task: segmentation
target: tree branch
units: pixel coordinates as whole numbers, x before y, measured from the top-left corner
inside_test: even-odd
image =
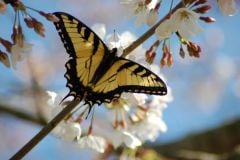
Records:
[[[47,122],[42,119],[40,119],[36,116],[32,115],[20,110],[17,110],[17,109],[10,106],[5,106],[7,105],[0,104],[0,113],[3,113],[8,114],[27,121],[32,122],[38,125],[45,125],[46,123]]]
[[[68,105],[57,115],[39,132],[26,144],[14,155],[9,159],[11,160],[17,160],[21,159],[30,151],[46,136],[53,130],[56,126],[57,125],[79,104],[81,100],[77,98],[78,99],[74,100]]]

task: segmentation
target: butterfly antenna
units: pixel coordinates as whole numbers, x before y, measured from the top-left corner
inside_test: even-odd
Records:
[[[114,39],[115,47],[113,48],[116,48],[116,30],[114,28]]]
[[[118,39],[117,38],[116,34],[117,36],[115,28],[114,30],[114,36],[115,48],[122,47],[121,41]],[[121,45],[117,47],[117,42],[118,40],[120,44]]]

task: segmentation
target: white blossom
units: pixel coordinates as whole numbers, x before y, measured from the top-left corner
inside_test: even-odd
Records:
[[[220,9],[224,15],[233,16],[237,11],[236,7],[236,3],[235,0],[218,0],[218,2]]]
[[[80,124],[76,122],[63,120],[53,129],[52,133],[56,136],[65,140],[72,141],[77,140],[80,138],[82,130],[81,132],[81,129]],[[48,96],[50,97],[47,102],[48,105],[46,109],[45,117],[46,117],[48,121],[52,120],[59,112],[61,112],[64,106],[59,104],[61,103],[62,97],[57,94],[56,93],[51,91],[47,91]]]
[[[12,64],[13,68],[17,68],[16,67],[17,62],[22,61],[27,55],[28,54],[32,51],[32,47],[33,45],[29,43],[24,42],[23,47],[22,47],[17,44],[13,45],[11,49],[11,54]]]
[[[148,23],[152,24],[155,20],[156,22],[156,13],[153,14],[155,15],[148,15],[151,14],[151,9],[155,9],[154,8],[159,1],[160,0],[153,0],[149,1],[143,0],[120,0],[120,3],[126,7],[128,15],[133,16],[137,17],[136,18],[135,22],[137,26],[138,26],[148,21]]]
[[[105,150],[107,146],[107,143],[105,139],[101,137],[90,135],[86,135],[88,136],[85,136],[79,139],[78,143],[81,148],[87,148],[95,150],[101,153],[103,153]]]
[[[158,15],[158,11],[154,9],[151,9],[149,12],[149,13],[147,17],[147,23],[150,27],[151,26],[157,21]]]
[[[159,133],[165,132],[167,131],[167,127],[165,123],[160,116],[158,116],[155,114],[147,113],[147,115],[142,121],[137,123],[134,126],[133,124],[129,130],[130,132],[131,133],[137,137],[143,142],[148,140],[153,141],[158,137]]]
[[[159,40],[161,40],[169,38],[171,35],[173,31],[174,33],[174,27],[173,29],[172,22],[168,19],[164,21],[156,28],[155,32]]]
[[[58,137],[68,141],[72,141],[77,140],[80,138],[81,134],[81,128],[79,123],[67,121],[63,121],[61,122],[53,129],[52,133]]]
[[[62,99],[62,97],[58,94],[54,92],[50,91],[47,91],[47,96],[48,94],[49,98],[47,101],[48,107],[47,105],[45,116],[47,119],[49,121],[59,113],[63,108],[63,106],[61,105],[59,105]]]
[[[203,31],[202,27],[197,23],[198,18],[199,20],[199,15],[195,12],[186,8],[181,8],[174,12],[170,19],[171,23],[172,26],[174,31],[178,31],[181,36],[186,39],[187,39],[191,36],[199,33]]]
[[[133,106],[141,105],[145,104],[146,101],[148,97],[146,94],[138,93],[123,93],[121,97],[127,101]]]
[[[121,56],[123,52],[124,47],[125,48],[134,41],[136,40],[136,36],[131,33],[132,32],[126,31],[121,34],[119,34],[117,33],[108,35],[106,39],[107,39],[106,45],[107,44],[109,48],[117,48],[118,52],[117,53],[118,56]],[[141,45],[138,47],[129,54],[126,58],[130,59],[143,65],[146,67],[148,65],[145,59],[145,54],[146,50]]]
[[[183,38],[188,39],[189,39],[189,37],[201,32],[202,32],[203,29],[202,28],[197,22],[198,18],[199,20],[199,15],[195,12],[186,8],[181,8],[172,14],[172,16],[168,19],[167,19],[164,21],[156,28],[155,32],[159,39],[160,40],[162,40],[170,37],[173,32],[179,32],[179,33]]]
[[[115,130],[115,131],[111,133],[111,140],[114,147],[115,148],[119,147],[120,145],[124,144],[129,148],[134,149],[142,144],[140,140],[132,134],[130,132],[123,130],[117,130],[119,129]]]
[[[146,22],[147,14],[149,12],[147,7],[147,3],[146,5],[145,0],[121,0],[120,3],[126,7],[127,11],[130,16],[136,16],[136,22],[135,20],[136,25],[139,25],[145,22]]]

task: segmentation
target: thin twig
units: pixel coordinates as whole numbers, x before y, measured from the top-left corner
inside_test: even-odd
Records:
[[[154,34],[156,28],[164,21],[169,18],[170,15],[178,9],[184,6],[182,2],[178,3],[175,7],[175,8],[172,9],[171,12],[170,12],[158,22],[146,32],[139,38],[128,46],[128,47],[124,49],[123,54],[122,53],[121,57],[125,57],[131,52],[144,42]]]
[[[53,119],[39,132],[27,143],[14,155],[9,159],[12,160],[18,160],[23,158],[29,151],[33,149],[34,145],[35,146],[46,136],[54,129],[56,125],[60,123],[60,121],[64,119],[80,102],[80,99],[77,99],[73,101],[68,105]]]

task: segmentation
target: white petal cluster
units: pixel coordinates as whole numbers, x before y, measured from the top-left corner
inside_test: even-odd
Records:
[[[148,26],[150,26],[155,25],[153,24],[157,21],[158,15],[158,14],[157,10],[153,9],[151,9],[148,14],[147,17],[146,24],[147,22]]]
[[[182,37],[186,39],[189,39],[189,37],[199,33],[203,31],[202,27],[197,23],[198,18],[199,20],[199,15],[195,12],[186,8],[181,8],[174,12],[170,18],[166,20],[162,23],[156,28],[155,32],[159,39],[160,40],[162,40],[170,37],[173,32],[178,32],[181,36]]]
[[[126,31],[120,34],[116,33],[108,35],[106,39],[106,43],[107,45],[110,49],[115,48],[117,48],[118,52],[117,53],[118,56],[121,56],[123,52],[124,47],[125,48],[134,41],[136,40],[136,36],[131,33],[132,32]],[[146,49],[141,45],[139,45],[136,49],[131,52],[126,58],[130,59],[148,68],[149,68],[149,64],[146,62],[145,55]]]
[[[172,101],[172,96],[170,91],[166,96],[153,96],[151,101],[149,104],[149,97],[143,94],[136,94],[128,93],[124,94],[119,100],[119,104],[110,104],[111,112],[110,112],[111,120],[117,111],[119,115],[126,114],[120,119],[124,121],[124,118],[130,115],[134,122],[132,123],[128,120],[125,121],[127,123],[127,127],[120,130],[121,126],[115,126],[115,131],[111,131],[111,134],[106,136],[111,142],[115,148],[120,146],[122,144],[132,149],[137,147],[143,143],[148,140],[153,141],[157,138],[159,134],[167,131],[167,127],[165,123],[162,118],[163,109],[165,109],[168,102]],[[139,111],[138,105],[139,106],[144,106],[147,105],[146,111]],[[135,112],[142,113],[139,120],[139,114],[134,114]],[[139,109],[142,110],[144,107]],[[119,118],[118,116],[114,118]]]
[[[120,4],[122,4],[127,9],[128,13],[128,15],[137,17],[135,22],[137,26],[142,25],[140,24],[146,23],[150,26],[154,24],[156,22],[158,14],[158,12],[155,8],[155,7],[159,1],[160,0],[150,0],[149,3],[145,3],[148,1],[144,0],[120,0]]]
[[[186,8],[180,8],[174,13],[173,14],[170,19],[172,19],[171,20],[174,30],[179,32],[179,33],[182,37],[187,39],[191,36],[199,33],[202,32],[203,29],[202,28],[197,22],[199,15],[195,12]]]
[[[74,141],[82,148],[90,148],[95,150],[101,153],[103,153],[107,145],[106,141],[104,138],[96,136],[94,136],[91,134],[81,137],[82,131],[80,124],[80,123],[72,121],[70,119],[68,120],[64,120],[57,125],[53,130],[52,133],[56,136],[65,140],[70,141]],[[64,106],[58,104],[61,102],[62,98],[62,97],[56,94],[55,92],[47,91],[48,96],[50,97],[47,102],[48,104],[49,110],[47,113],[46,117],[49,121],[54,117],[61,111]]]
[[[236,15],[237,10],[236,8],[236,4],[235,0],[218,0],[218,2],[220,9],[224,15],[233,16],[235,13]]]
[[[159,40],[163,40],[169,38],[174,31],[173,23],[172,23],[170,19],[168,19],[164,21],[156,28],[155,32]]]
[[[62,121],[56,126],[52,132],[54,135],[65,140],[72,141],[77,140],[80,138],[81,134],[81,129],[80,124],[75,122],[69,121]],[[46,115],[47,120],[49,121],[54,117],[62,110],[64,106],[60,105],[59,105],[61,101],[62,97],[56,94],[55,92],[47,91],[48,96],[50,97],[48,101],[47,102],[48,106],[48,110],[49,110]]]
[[[87,148],[95,150],[101,153],[103,153],[106,147],[107,147],[107,143],[105,139],[101,137],[90,135],[89,135],[82,137],[78,142],[79,146],[82,148]]]
[[[131,126],[129,130],[130,130],[131,133],[137,137],[143,142],[150,140],[151,141],[155,141],[159,134],[167,131],[167,127],[165,123],[162,119],[162,118],[156,115],[157,114],[148,113],[145,119],[142,121],[141,122]]]
[[[58,137],[68,141],[74,141],[79,140],[79,139],[81,135],[81,129],[80,124],[75,122],[71,122],[67,121],[68,122],[63,121],[61,122],[56,126],[52,132],[52,133]]]
[[[12,46],[11,51],[11,56],[12,64],[13,68],[16,68],[17,62],[22,61],[32,50],[33,45],[29,43],[24,42],[23,47],[19,46],[19,44],[16,44]]]
[[[140,140],[135,136],[129,132],[124,130],[116,130],[112,132],[110,137],[108,137],[112,143],[115,149],[116,148],[117,148],[123,144],[127,147],[133,149],[134,149],[142,144]]]

